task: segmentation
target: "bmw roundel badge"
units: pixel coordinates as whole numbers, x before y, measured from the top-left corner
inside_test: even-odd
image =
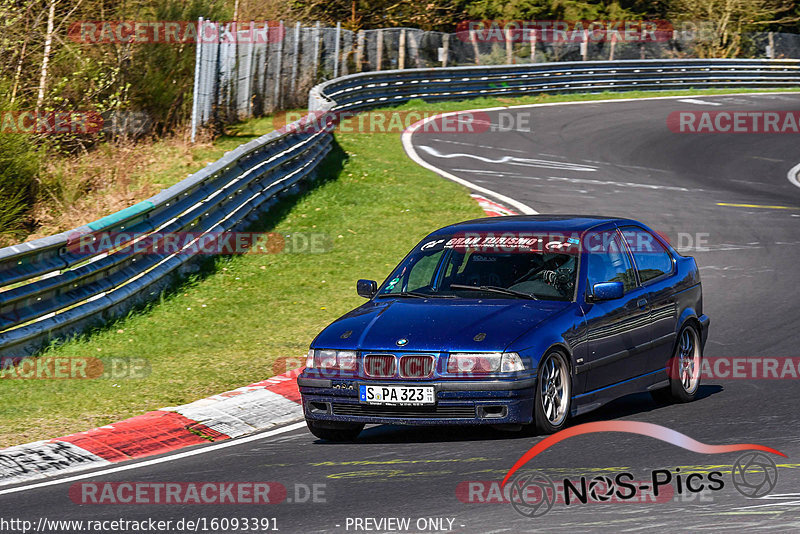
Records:
[[[407,344],[408,342],[409,341],[405,338],[401,338],[397,340],[396,343],[399,346],[403,346]]]

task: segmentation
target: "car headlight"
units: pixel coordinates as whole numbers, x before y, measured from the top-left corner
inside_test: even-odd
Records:
[[[337,370],[354,371],[357,366],[357,355],[355,351],[319,349],[311,349],[308,353],[305,367],[329,370]]]
[[[500,372],[512,372],[524,370],[524,365],[520,357],[517,353],[498,353],[451,353],[448,359],[447,369],[448,373],[486,374]]]

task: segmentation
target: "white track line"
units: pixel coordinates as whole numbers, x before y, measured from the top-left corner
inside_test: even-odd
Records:
[[[724,105],[721,103],[708,101],[690,98],[679,99],[680,102],[700,105],[704,105],[719,106]]]
[[[800,164],[799,164],[790,169],[787,175],[788,180],[795,186],[800,187]]]
[[[535,215],[539,213],[534,209],[516,200],[458,177],[448,172],[438,168],[426,162],[419,156],[414,147],[411,140],[413,134],[422,126],[428,122],[446,116],[462,113],[461,111],[440,114],[428,117],[413,124],[406,129],[401,136],[403,147],[407,154],[415,163],[436,173],[445,178],[465,186],[477,192],[493,197],[501,202],[518,209],[521,213],[526,214]],[[497,110],[506,108],[501,107],[499,108],[488,108],[479,111],[486,111]]]
[[[234,446],[303,428],[307,426],[305,422],[298,422],[290,425],[269,431],[244,437],[214,443],[204,447],[136,463],[128,464],[90,472],[55,480],[51,480],[18,487],[0,490],[0,495],[15,493],[38,488],[102,476],[107,474],[130,470],[206,453],[213,452],[223,448]]]

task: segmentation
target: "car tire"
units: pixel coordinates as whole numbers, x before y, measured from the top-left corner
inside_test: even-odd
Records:
[[[565,427],[569,418],[571,403],[571,375],[566,357],[559,351],[554,350],[547,353],[542,360],[536,383],[534,403],[534,426],[539,433],[550,434],[560,431]]]
[[[363,429],[365,424],[327,423],[323,425],[306,420],[306,423],[309,430],[313,435],[320,439],[333,442],[351,442],[355,440]]]
[[[697,328],[691,324],[687,324],[681,330],[678,336],[673,354],[667,365],[669,386],[657,390],[651,391],[651,395],[656,402],[663,403],[673,402],[678,403],[684,403],[694,401],[699,390],[702,359],[702,346]]]

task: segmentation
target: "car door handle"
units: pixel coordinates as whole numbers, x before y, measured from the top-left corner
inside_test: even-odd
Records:
[[[647,299],[645,298],[641,298],[637,300],[637,306],[642,309],[644,309],[647,305]]]

